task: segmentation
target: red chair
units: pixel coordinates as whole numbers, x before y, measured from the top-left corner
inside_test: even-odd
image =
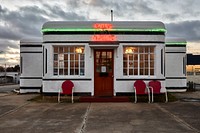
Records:
[[[160,94],[164,92],[161,92],[161,87],[162,89],[161,84],[161,82],[156,80],[153,80],[149,82],[149,86],[151,94],[152,94],[152,102],[154,102],[154,96],[153,95],[156,94]],[[168,98],[166,89],[164,87],[163,90],[164,88],[165,98],[166,102],[168,102]]]
[[[150,103],[150,97],[149,88],[148,88],[143,80],[136,80],[134,84],[135,98],[135,104],[137,101],[137,95],[143,95],[147,94],[148,95],[148,99],[149,101],[148,102]]]
[[[74,103],[73,98],[73,93],[74,85],[72,81],[68,80],[67,80],[63,82],[62,85],[63,86],[59,89],[58,96],[58,101],[60,104],[60,94],[67,95],[71,95],[71,99],[72,103]],[[62,87],[62,92],[61,93],[61,89]]]

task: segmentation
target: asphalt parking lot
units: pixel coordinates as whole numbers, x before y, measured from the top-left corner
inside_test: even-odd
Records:
[[[53,133],[118,133],[140,133],[146,132],[161,133],[186,133],[191,132],[193,133],[200,132],[200,102],[185,102],[180,100],[175,102],[163,103],[136,103],[138,104],[130,103],[73,103],[75,104],[67,103],[41,103],[37,102],[29,101],[28,100],[40,94],[29,94],[19,95],[15,93],[7,95],[0,95],[0,132],[5,133],[9,133],[13,132],[18,133],[42,133],[46,132]],[[178,98],[185,97],[191,98],[192,97],[198,98],[200,94],[200,91],[192,93],[178,94],[177,95]]]

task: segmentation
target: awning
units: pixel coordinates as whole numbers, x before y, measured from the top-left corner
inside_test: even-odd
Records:
[[[119,42],[90,42],[89,45],[91,48],[117,48],[119,46]]]

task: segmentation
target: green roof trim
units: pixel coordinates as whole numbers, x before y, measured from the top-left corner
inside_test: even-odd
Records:
[[[165,42],[166,45],[187,45],[187,42]]]
[[[44,33],[53,32],[91,32],[100,31],[102,30],[91,28],[46,28],[42,29],[43,34]],[[122,31],[127,32],[159,32],[164,33],[168,30],[160,28],[159,28],[151,28],[147,29],[108,29],[108,31],[116,31],[114,32],[119,31],[120,33],[120,31],[124,32]]]

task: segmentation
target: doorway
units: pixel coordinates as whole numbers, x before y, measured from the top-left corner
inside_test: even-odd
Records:
[[[113,96],[113,81],[114,75],[113,71],[114,67],[113,53],[114,53],[113,49],[97,49],[99,50],[94,50],[94,95],[97,96]]]

